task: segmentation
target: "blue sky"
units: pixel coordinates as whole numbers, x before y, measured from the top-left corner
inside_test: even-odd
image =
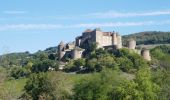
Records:
[[[66,42],[73,41],[76,36],[80,35],[85,29],[89,28],[93,29],[99,27],[104,31],[116,31],[122,34],[122,35],[129,34],[137,32],[146,31],[170,31],[170,0],[0,0],[0,54],[8,53],[13,52],[22,52],[26,51],[35,52],[39,50],[43,50],[48,47],[56,46],[62,40]]]

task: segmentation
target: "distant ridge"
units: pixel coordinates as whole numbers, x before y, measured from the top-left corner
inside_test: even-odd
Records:
[[[145,32],[141,32],[128,35],[125,35],[121,38],[123,38],[123,44],[125,45],[127,44],[125,44],[126,42],[126,41],[132,38],[136,39],[137,45],[141,45],[142,44],[146,45],[159,44],[169,44],[170,42],[170,32],[153,31],[147,31]]]

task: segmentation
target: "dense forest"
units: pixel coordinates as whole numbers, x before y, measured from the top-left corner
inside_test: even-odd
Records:
[[[91,44],[86,52],[86,57],[80,59],[74,60],[70,59],[66,59],[67,62],[63,70],[59,69],[59,64],[56,51],[57,47],[50,47],[43,51],[39,51],[31,55],[29,52],[7,54],[0,56],[0,99],[5,100],[19,99],[20,100],[169,100],[170,98],[170,58],[170,46],[164,45],[158,46],[150,50],[152,58],[152,60],[148,61],[144,60],[141,56],[134,52],[128,49],[124,48],[118,50],[114,49],[105,50],[96,48],[96,44]]]
[[[136,40],[138,45],[141,44],[146,44],[144,45],[151,44],[165,44],[170,43],[170,32],[166,32],[154,31],[145,31],[147,32],[143,32],[127,35],[123,36],[123,38],[124,42],[123,40],[125,46],[126,42],[127,41],[132,38]]]

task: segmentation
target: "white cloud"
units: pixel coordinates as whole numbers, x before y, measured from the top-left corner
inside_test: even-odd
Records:
[[[150,16],[155,16],[166,15],[170,15],[170,10],[160,10],[162,11],[157,11],[143,12],[130,12],[132,13],[128,12],[120,12],[110,11],[106,12],[94,13],[86,15],[86,16],[94,18],[111,18],[126,17],[135,17]]]
[[[73,24],[69,25],[53,24],[4,24],[6,25],[2,24],[0,26],[0,31],[6,31],[21,30],[51,30],[60,29],[75,28],[89,28],[104,27],[126,27],[141,26],[157,25],[159,25],[170,24],[170,20],[166,20],[162,21],[151,21],[135,22],[116,22],[100,23],[87,23]]]
[[[150,25],[154,23],[153,21],[149,21],[147,22],[118,22],[112,23],[114,22],[106,23],[94,23],[80,24],[69,26],[67,26],[73,28],[84,27],[121,27],[126,26],[124,27],[129,26],[137,26]]]
[[[23,14],[27,13],[27,11],[23,11],[15,10],[8,10],[10,11],[5,11],[2,13],[9,14]]]
[[[97,18],[101,19],[114,18],[123,18],[136,17],[140,17],[157,16],[166,15],[170,15],[170,9],[168,10],[153,11],[137,12],[122,12],[114,11],[100,12],[96,12],[88,14],[72,15],[61,15],[53,16],[55,15],[41,16],[17,16],[10,18],[10,19],[31,20],[76,20],[93,19],[99,19]],[[24,14],[29,12],[26,11],[20,11],[10,10],[12,11],[8,10],[10,11],[5,11],[2,13],[9,14]],[[7,19],[9,18],[5,18],[3,19]]]
[[[4,25],[0,25],[0,31],[15,30],[42,30],[53,29],[62,28],[62,25],[54,24],[6,24]]]

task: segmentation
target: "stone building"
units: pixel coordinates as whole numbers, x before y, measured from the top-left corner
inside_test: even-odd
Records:
[[[136,41],[134,39],[130,39],[127,44],[127,47],[130,49],[135,50],[136,46]]]
[[[149,50],[145,49],[144,48],[141,52],[141,54],[145,60],[146,60],[150,61],[151,59]]]
[[[118,33],[114,32],[103,32],[98,28],[93,30],[88,29],[82,33],[82,36],[78,36],[76,39],[76,46],[80,46],[80,48],[83,44],[87,43],[89,44],[93,43],[97,43],[98,44],[98,48],[102,48],[102,47],[115,45],[116,46],[118,45],[119,48],[122,48],[122,42],[121,37]]]
[[[58,50],[59,60],[62,60],[62,58],[67,57],[74,59],[78,59],[82,57],[83,55],[84,50],[85,52],[84,44],[89,45],[93,43],[97,43],[97,48],[101,48],[116,47],[118,49],[122,48],[122,38],[120,34],[116,32],[103,32],[99,29],[101,28],[97,28],[93,30],[89,29],[85,30],[82,34],[82,35],[75,38],[75,42],[73,42],[65,44],[62,41],[58,46]],[[127,46],[130,50],[136,50],[136,41],[132,39],[128,41]],[[150,59],[149,51],[146,51],[142,52],[139,50],[138,49],[138,53],[142,54],[145,59],[148,60]]]
[[[62,60],[63,57],[68,57],[73,59],[77,59],[82,57],[82,52],[83,54],[84,49],[80,48],[74,45],[76,44],[74,42],[65,44],[61,41],[59,45],[58,46],[58,59],[61,60]]]

